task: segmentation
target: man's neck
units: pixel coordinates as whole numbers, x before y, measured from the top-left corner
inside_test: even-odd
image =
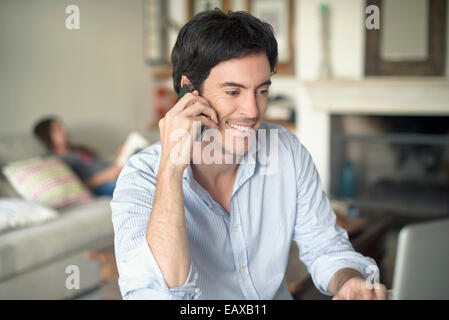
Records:
[[[219,158],[222,160],[219,163],[205,164],[202,158],[199,164],[191,164],[192,172],[196,180],[202,185],[206,184],[211,187],[218,187],[220,181],[227,180],[233,180],[235,178],[239,164],[239,160],[240,156],[233,155],[227,154],[225,150],[220,147],[218,147],[211,150],[213,159],[217,159],[213,154],[216,150],[221,150]],[[211,142],[203,142],[201,148],[201,154],[203,154],[204,148]],[[232,160],[230,164],[226,162],[228,161],[230,156],[232,156]]]
[[[211,186],[218,185],[220,181],[224,179],[226,180],[235,178],[238,168],[239,164],[205,164],[192,164],[191,166],[194,177],[201,185],[205,184]]]
[[[226,163],[226,155],[229,156],[224,149],[220,155],[222,162],[219,164],[214,163],[210,164],[206,164],[202,162],[198,164],[191,164],[191,167],[194,179],[210,194],[212,198],[226,210],[229,215],[231,211],[231,206],[230,201],[232,196],[232,192],[236,178],[239,166],[239,162],[235,161],[237,157],[233,156],[234,161],[230,164]]]

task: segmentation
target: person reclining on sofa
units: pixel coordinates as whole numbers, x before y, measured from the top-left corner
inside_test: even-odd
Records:
[[[67,133],[61,121],[55,117],[47,117],[38,121],[32,130],[34,134],[45,146],[50,154],[56,155],[68,165],[96,196],[106,195],[111,197],[115,188],[117,178],[122,168],[114,162],[113,164],[103,161],[98,157],[96,152],[89,147],[71,144],[67,138]],[[116,158],[120,156],[121,146],[116,154]]]

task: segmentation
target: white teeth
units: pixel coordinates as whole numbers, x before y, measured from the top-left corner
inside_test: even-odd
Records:
[[[235,125],[231,123],[228,122],[228,123],[230,126],[243,132],[247,132],[249,129],[249,127],[245,127],[237,125]]]

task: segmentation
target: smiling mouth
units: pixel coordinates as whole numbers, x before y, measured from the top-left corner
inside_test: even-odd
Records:
[[[252,129],[255,124],[255,122],[242,122],[236,123],[238,122],[232,122],[228,120],[226,120],[226,124],[230,126],[232,128],[244,133],[250,131],[248,130]]]

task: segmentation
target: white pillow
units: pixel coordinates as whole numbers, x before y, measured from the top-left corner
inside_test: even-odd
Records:
[[[0,232],[5,230],[29,226],[36,225],[58,217],[58,212],[54,209],[42,206],[32,201],[19,198],[0,198]]]

